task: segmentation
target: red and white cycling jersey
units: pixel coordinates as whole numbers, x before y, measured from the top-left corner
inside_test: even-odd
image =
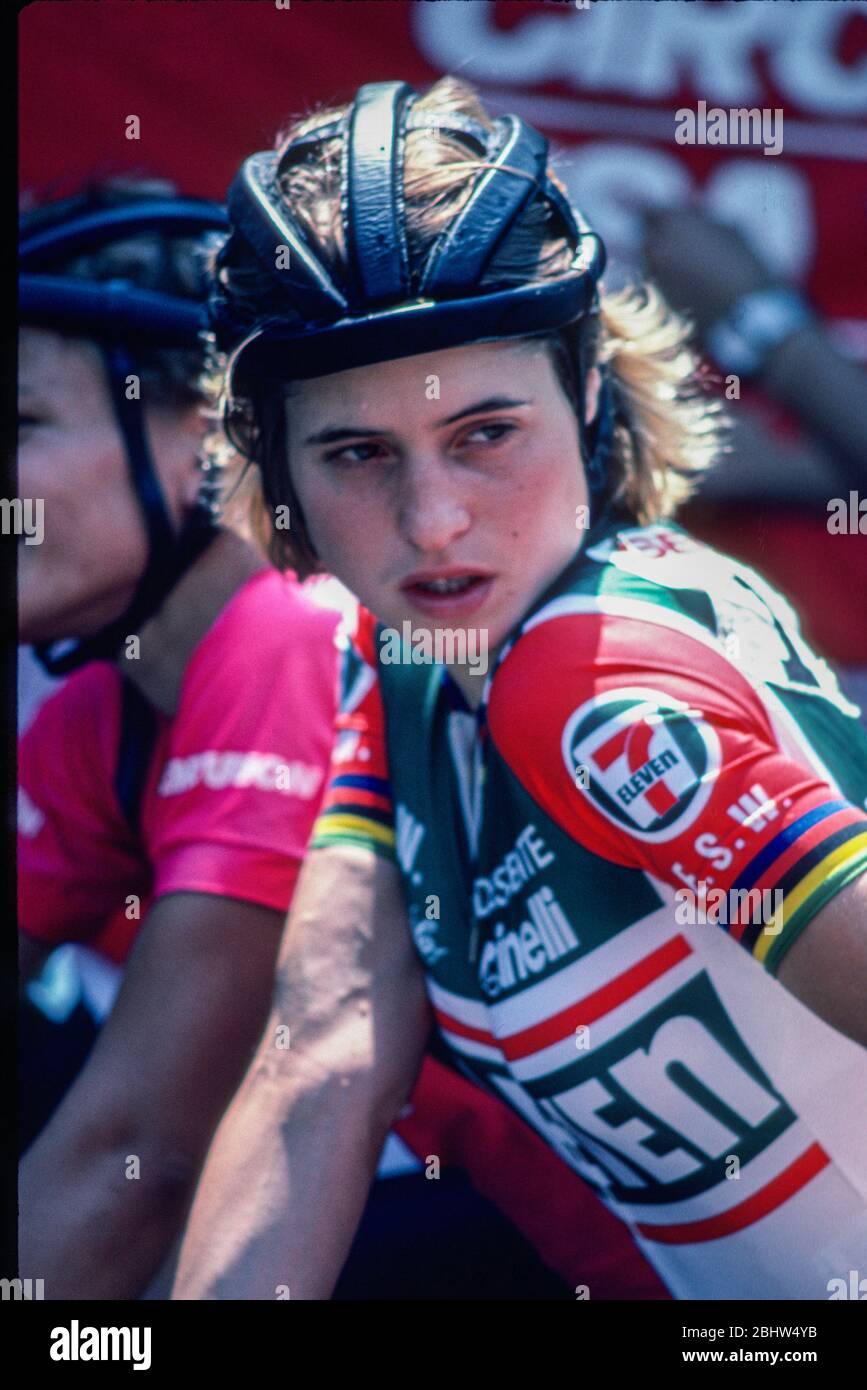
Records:
[[[674,1294],[687,1297],[818,1298],[867,1255],[867,1052],[808,1010],[773,978],[787,952],[828,903],[867,871],[867,737],[827,667],[803,642],[794,613],[760,576],[694,541],[674,526],[614,527],[575,559],[517,627],[487,678],[480,706],[472,710],[441,666],[397,660],[364,610],[345,656],[344,691],[330,782],[312,844],[355,840],[397,860],[441,1038],[460,1068],[522,1115],[618,1215]]]

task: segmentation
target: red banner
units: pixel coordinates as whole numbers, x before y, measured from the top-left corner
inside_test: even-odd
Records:
[[[474,82],[494,110],[515,110],[545,130],[560,150],[559,165],[574,197],[607,239],[614,261],[627,271],[637,248],[640,208],[694,199],[742,227],[779,271],[805,285],[858,355],[867,357],[867,279],[863,272],[867,214],[867,4],[803,0],[799,3],[597,3],[496,0],[198,0],[182,4],[135,0],[62,3],[35,3],[21,13],[21,167],[23,186],[61,192],[90,172],[134,168],[170,176],[187,192],[220,197],[243,154],[270,144],[280,124],[318,103],[344,100],[364,81],[399,77],[423,86],[448,71]],[[719,116],[737,110],[755,110],[765,121],[766,144],[709,143],[721,131]],[[678,111],[698,111],[704,105],[707,143],[680,144]],[[139,139],[127,139],[130,114],[139,117]]]

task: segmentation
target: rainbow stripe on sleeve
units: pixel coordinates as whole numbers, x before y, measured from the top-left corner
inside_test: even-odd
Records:
[[[383,857],[394,859],[395,838],[391,789],[387,779],[364,774],[342,773],[332,777],[319,815],[314,825],[309,848],[318,848],[339,842],[350,842],[371,848]]]
[[[761,921],[731,927],[731,934],[773,973],[787,950],[808,923],[834,895],[867,870],[867,817],[849,802],[834,800],[809,810],[785,827],[752,859],[730,890],[779,891],[782,895],[780,908],[769,930]]]

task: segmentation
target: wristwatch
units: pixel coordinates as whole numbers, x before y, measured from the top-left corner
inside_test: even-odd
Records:
[[[757,376],[773,350],[796,331],[813,322],[814,317],[807,303],[793,288],[771,287],[748,293],[737,299],[725,315],[712,324],[705,334],[705,345],[715,360],[723,370],[748,379]]]

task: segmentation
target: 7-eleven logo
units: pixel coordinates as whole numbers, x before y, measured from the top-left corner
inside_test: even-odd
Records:
[[[697,711],[676,700],[646,689],[615,690],[585,703],[567,720],[562,739],[563,755],[571,774],[579,764],[589,768],[589,781],[580,788],[606,817],[644,839],[665,840],[680,835],[697,817],[709,798],[720,761],[720,745],[716,734]]]
[[[638,723],[620,729],[593,752],[592,758],[597,768],[605,772],[625,758],[627,772],[640,776],[644,768],[656,773],[656,779],[634,786],[635,775],[616,790],[617,794],[628,803],[637,796],[645,798],[646,806],[645,819],[649,822],[653,815],[663,816],[676,805],[678,797],[664,779],[669,769],[681,766],[677,753],[671,746],[671,736],[665,728],[662,716],[658,714],[644,716]],[[650,750],[656,739],[656,751],[653,758]],[[624,798],[624,788],[628,789],[628,798]],[[660,746],[660,735],[666,746]]]

